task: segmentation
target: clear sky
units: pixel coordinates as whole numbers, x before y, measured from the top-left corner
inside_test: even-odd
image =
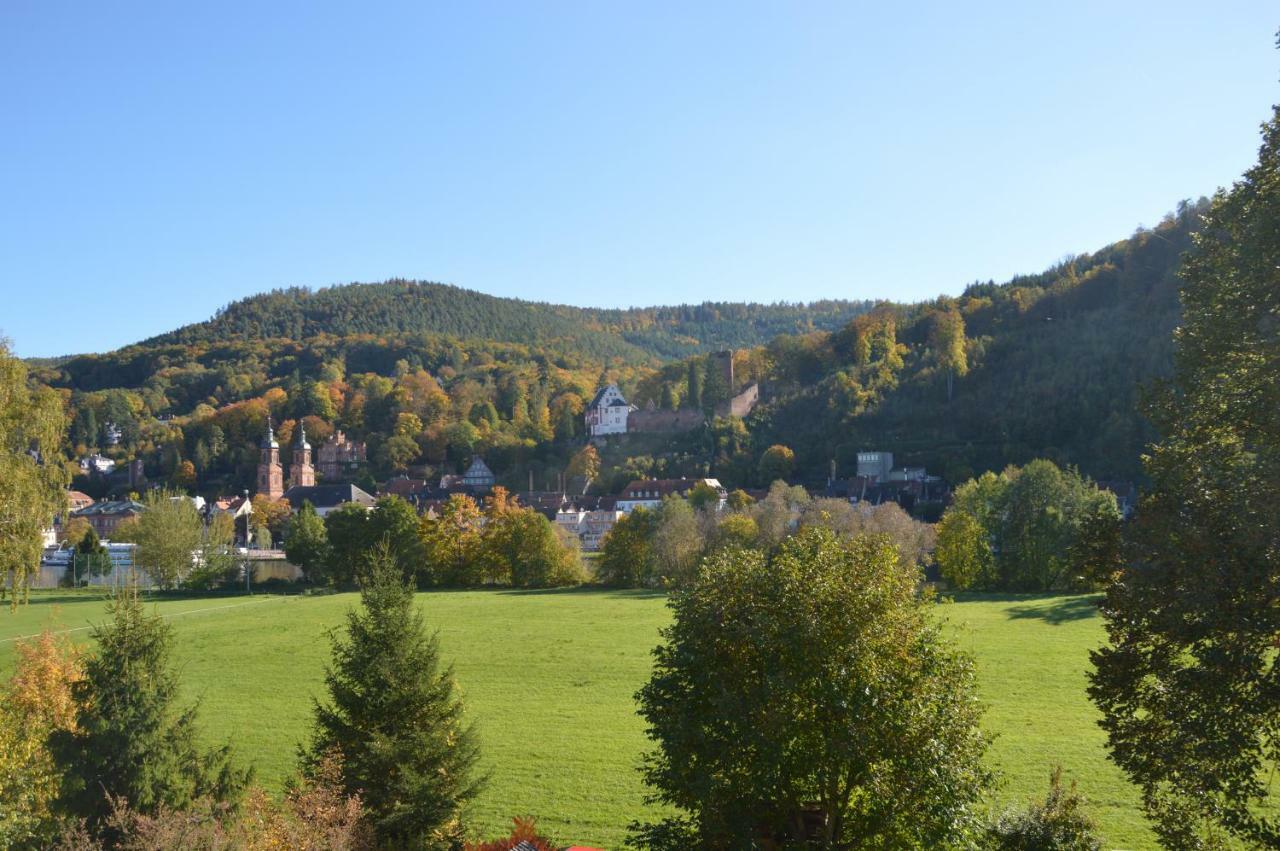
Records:
[[[1259,126],[1280,96],[1279,8],[1273,0],[1029,3],[679,2],[328,3],[310,2],[108,3],[2,0],[0,16],[0,327],[23,357],[108,349],[200,319],[232,300],[270,288],[412,277],[529,299],[605,306],[726,300],[793,301],[828,297],[912,300],[960,291],[966,282],[1040,270],[1068,254],[1092,250],[1158,220],[1179,201],[1228,184],[1255,160]]]

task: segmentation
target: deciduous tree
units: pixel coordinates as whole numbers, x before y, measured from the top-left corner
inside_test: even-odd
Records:
[[[795,464],[795,452],[788,447],[778,444],[771,446],[762,454],[759,465],[761,480],[766,483],[771,483],[778,480],[785,480],[793,472]]]
[[[1276,579],[1280,571],[1280,249],[1280,107],[1265,126],[1259,160],[1229,192],[1218,193],[1183,267],[1183,325],[1178,331],[1174,378],[1147,410],[1162,435],[1144,462],[1150,482],[1130,526],[1127,566],[1110,586],[1103,607],[1109,643],[1095,654],[1090,694],[1101,710],[1112,757],[1141,790],[1144,810],[1167,848],[1205,848],[1229,838],[1249,847],[1280,847],[1271,777],[1280,761],[1276,639],[1280,629]]]
[[[66,424],[63,406],[55,391],[29,382],[27,366],[11,354],[4,340],[0,339],[0,482],[3,488],[0,500],[0,601],[7,588],[12,590],[11,606],[16,607],[20,596],[25,602],[29,578],[39,570],[43,530],[51,526],[54,515],[64,511],[66,506],[65,488],[68,478],[60,457]]]
[[[654,675],[638,695],[641,713],[658,748],[645,758],[644,775],[656,801],[682,813],[674,821],[639,828],[633,841],[644,846],[653,836],[683,834],[683,847],[730,849],[750,847],[763,835],[778,841],[811,841],[821,848],[960,847],[977,837],[976,804],[987,783],[972,662],[956,650],[917,592],[918,575],[883,537],[841,539],[827,529],[812,529],[786,541],[773,559],[752,550],[722,550],[710,556],[690,588],[671,597],[674,619],[655,655]]]
[[[284,543],[285,554],[289,561],[301,568],[308,581],[316,582],[327,576],[326,570],[331,556],[328,538],[323,520],[319,516],[309,501],[304,501],[302,506],[290,523]]]

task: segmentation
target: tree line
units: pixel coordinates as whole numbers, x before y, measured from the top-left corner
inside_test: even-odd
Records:
[[[305,571],[308,581],[342,587],[355,585],[361,566],[371,553],[385,553],[399,568],[404,579],[423,587],[469,587],[485,585],[512,585],[520,587],[544,587],[582,584],[587,578],[575,537],[560,530],[535,509],[520,505],[500,486],[480,505],[468,495],[454,494],[437,510],[420,517],[412,505],[397,496],[382,496],[371,510],[348,502],[321,519],[307,502],[289,522],[283,539],[286,556]]]

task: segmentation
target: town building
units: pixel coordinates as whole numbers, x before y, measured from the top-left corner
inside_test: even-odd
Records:
[[[246,491],[244,495],[232,497],[219,497],[207,505],[207,515],[211,517],[217,514],[225,514],[231,517],[234,525],[234,534],[237,542],[247,542],[251,536],[251,527],[252,503],[248,496]]]
[[[888,480],[893,469],[893,456],[892,452],[872,451],[859,451],[857,455],[857,476],[864,477],[874,480],[884,481]]]
[[[93,498],[78,490],[68,489],[66,493],[68,509],[65,515],[60,512],[54,516],[52,526],[42,530],[45,549],[56,545],[66,537],[66,522],[68,518],[78,511],[94,504]]]
[[[494,474],[481,458],[477,456],[473,460],[467,470],[463,473],[461,481],[462,485],[471,491],[487,491],[493,488],[496,483],[496,478]]]
[[[81,491],[70,489],[66,492],[69,508],[72,513],[81,509],[89,507],[94,503],[94,499]]]
[[[616,500],[617,509],[628,515],[637,508],[656,508],[669,496],[684,498],[701,482],[717,491],[721,505],[727,499],[727,491],[718,480],[709,478],[695,479],[636,480],[629,483]]]
[[[275,438],[270,418],[268,416],[266,433],[260,445],[260,459],[257,470],[257,493],[273,501],[280,499],[284,493],[283,471],[280,459],[279,445]]]
[[[100,454],[94,454],[80,459],[79,464],[81,471],[85,474],[89,475],[106,476],[113,472],[116,466],[115,461]]]
[[[372,508],[376,502],[374,497],[353,484],[319,484],[308,486],[293,486],[283,493],[283,498],[288,500],[291,509],[295,512],[301,509],[302,505],[309,502],[319,516],[323,517],[344,504],[352,503],[368,509]]]
[[[73,512],[71,516],[84,518],[100,539],[108,539],[120,524],[141,514],[146,508],[140,503],[133,500],[104,500]]]
[[[600,550],[604,538],[620,518],[624,516],[624,512],[615,509],[605,510],[587,510],[574,506],[567,506],[556,513],[555,520],[557,527],[577,537],[583,551],[592,552]]]
[[[430,486],[426,479],[412,478],[406,475],[402,475],[391,478],[379,488],[379,495],[391,495],[398,496],[412,503],[418,495],[430,491]]]
[[[628,403],[616,384],[609,384],[599,390],[585,411],[584,418],[590,436],[597,437],[612,434],[622,434],[628,432],[628,417],[636,408]]]
[[[367,461],[367,448],[364,442],[351,440],[339,429],[316,451],[315,466],[316,473],[321,480],[335,481],[353,477]]]

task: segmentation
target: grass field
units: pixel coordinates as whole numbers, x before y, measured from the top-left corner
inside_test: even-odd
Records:
[[[644,592],[578,591],[427,592],[419,596],[429,624],[440,631],[443,654],[453,663],[471,715],[477,722],[491,783],[474,810],[474,824],[485,834],[500,833],[512,815],[532,815],[557,839],[617,848],[629,820],[645,815],[636,763],[645,743],[632,695],[647,677],[658,628],[668,620],[663,596]],[[988,729],[997,736],[989,757],[1004,779],[997,799],[1015,803],[1043,793],[1051,766],[1059,763],[1090,799],[1110,849],[1155,847],[1137,809],[1137,795],[1105,757],[1102,734],[1084,691],[1089,651],[1102,641],[1101,626],[1091,599],[1079,597],[968,597],[941,609],[978,662]],[[246,597],[167,599],[154,606],[173,622],[177,636],[177,660],[187,695],[201,698],[203,726],[211,740],[232,740],[241,758],[256,765],[260,782],[277,790],[292,769],[296,747],[308,734],[312,698],[321,695],[328,632],[359,597],[344,594],[312,597]],[[49,627],[70,630],[77,641],[88,641],[88,625],[102,619],[102,600],[87,595],[48,593],[15,614],[0,613],[0,675],[12,666],[13,639]]]

